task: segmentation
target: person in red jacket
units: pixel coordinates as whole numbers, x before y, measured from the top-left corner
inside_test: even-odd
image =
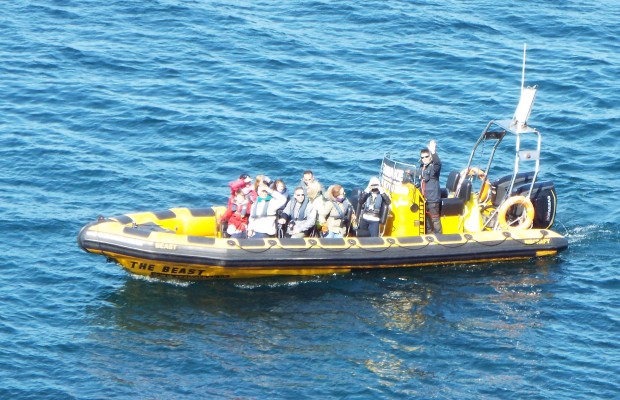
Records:
[[[220,221],[221,224],[227,223],[226,232],[232,238],[247,238],[247,227],[251,209],[252,203],[246,196],[243,189],[237,189],[229,204],[228,208],[221,218]]]
[[[239,189],[243,190],[245,196],[252,201],[256,198],[256,194],[253,188],[252,183],[252,178],[247,174],[241,174],[238,179],[229,183],[229,186],[231,190],[231,197],[229,200],[229,207],[234,198],[235,194]]]

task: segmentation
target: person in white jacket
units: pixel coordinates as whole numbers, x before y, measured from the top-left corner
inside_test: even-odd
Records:
[[[276,190],[272,190],[267,184],[261,183],[257,189],[258,196],[256,202],[252,205],[248,227],[248,237],[253,238],[259,238],[274,237],[276,233],[276,216],[277,210],[281,208],[286,202],[286,197]]]

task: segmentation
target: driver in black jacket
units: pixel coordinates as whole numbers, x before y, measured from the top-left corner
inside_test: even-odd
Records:
[[[427,148],[423,148],[420,153],[420,158],[421,162],[419,171],[420,175],[420,189],[426,200],[426,212],[431,216],[433,233],[438,234],[442,233],[440,217],[441,195],[439,180],[441,169],[441,161],[436,151],[436,142],[431,139]]]

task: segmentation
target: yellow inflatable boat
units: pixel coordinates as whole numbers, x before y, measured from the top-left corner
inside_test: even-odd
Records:
[[[141,275],[191,280],[259,277],[282,275],[306,275],[342,273],[357,269],[407,267],[526,259],[554,255],[567,247],[566,239],[550,230],[534,229],[507,231],[484,231],[473,233],[366,238],[348,237],[340,239],[313,238],[234,239],[218,237],[217,218],[224,210],[223,206],[200,209],[175,208],[161,212],[137,213],[102,219],[87,225],[80,232],[78,242],[85,251],[101,255],[120,264],[129,272]]]
[[[416,165],[396,161],[387,153],[383,160],[380,173],[381,184],[391,200],[391,206],[382,220],[380,237],[356,237],[352,235],[339,239],[316,237],[300,238],[234,239],[226,237],[218,222],[226,207],[212,207],[197,209],[175,208],[159,212],[146,212],[103,218],[85,226],[78,235],[78,243],[85,251],[101,255],[120,264],[131,273],[156,277],[197,280],[204,279],[241,278],[286,275],[307,275],[341,273],[359,269],[415,267],[442,264],[457,264],[529,259],[537,257],[554,256],[569,246],[566,238],[550,229],[554,222],[557,198],[553,182],[539,180],[541,134],[526,124],[537,88],[522,88],[521,100],[512,120],[490,121],[473,148],[467,165],[461,171],[452,171],[448,176],[441,203],[442,235],[427,234],[427,218],[424,198],[416,181]],[[506,157],[495,153],[507,142],[513,142]],[[500,168],[494,169],[494,160],[504,161]],[[493,181],[495,171],[505,173]]]

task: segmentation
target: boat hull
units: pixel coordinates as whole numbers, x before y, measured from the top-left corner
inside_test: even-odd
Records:
[[[218,210],[214,207],[210,213],[178,208],[172,212],[175,216],[184,215],[179,226],[192,226],[188,235],[172,221],[165,222],[141,214],[101,220],[84,227],[78,235],[78,243],[87,252],[102,255],[118,263],[131,273],[146,276],[192,280],[246,278],[288,275],[312,275],[342,273],[364,269],[418,267],[442,264],[462,264],[530,259],[555,255],[567,248],[568,242],[564,237],[550,230],[488,231],[476,233],[398,237],[363,238],[349,237],[341,239],[312,238],[294,239],[241,239],[217,238],[210,221],[217,218]],[[199,226],[205,226],[211,235],[196,235]],[[192,219],[191,215],[200,215]],[[144,222],[155,222],[150,225]]]

